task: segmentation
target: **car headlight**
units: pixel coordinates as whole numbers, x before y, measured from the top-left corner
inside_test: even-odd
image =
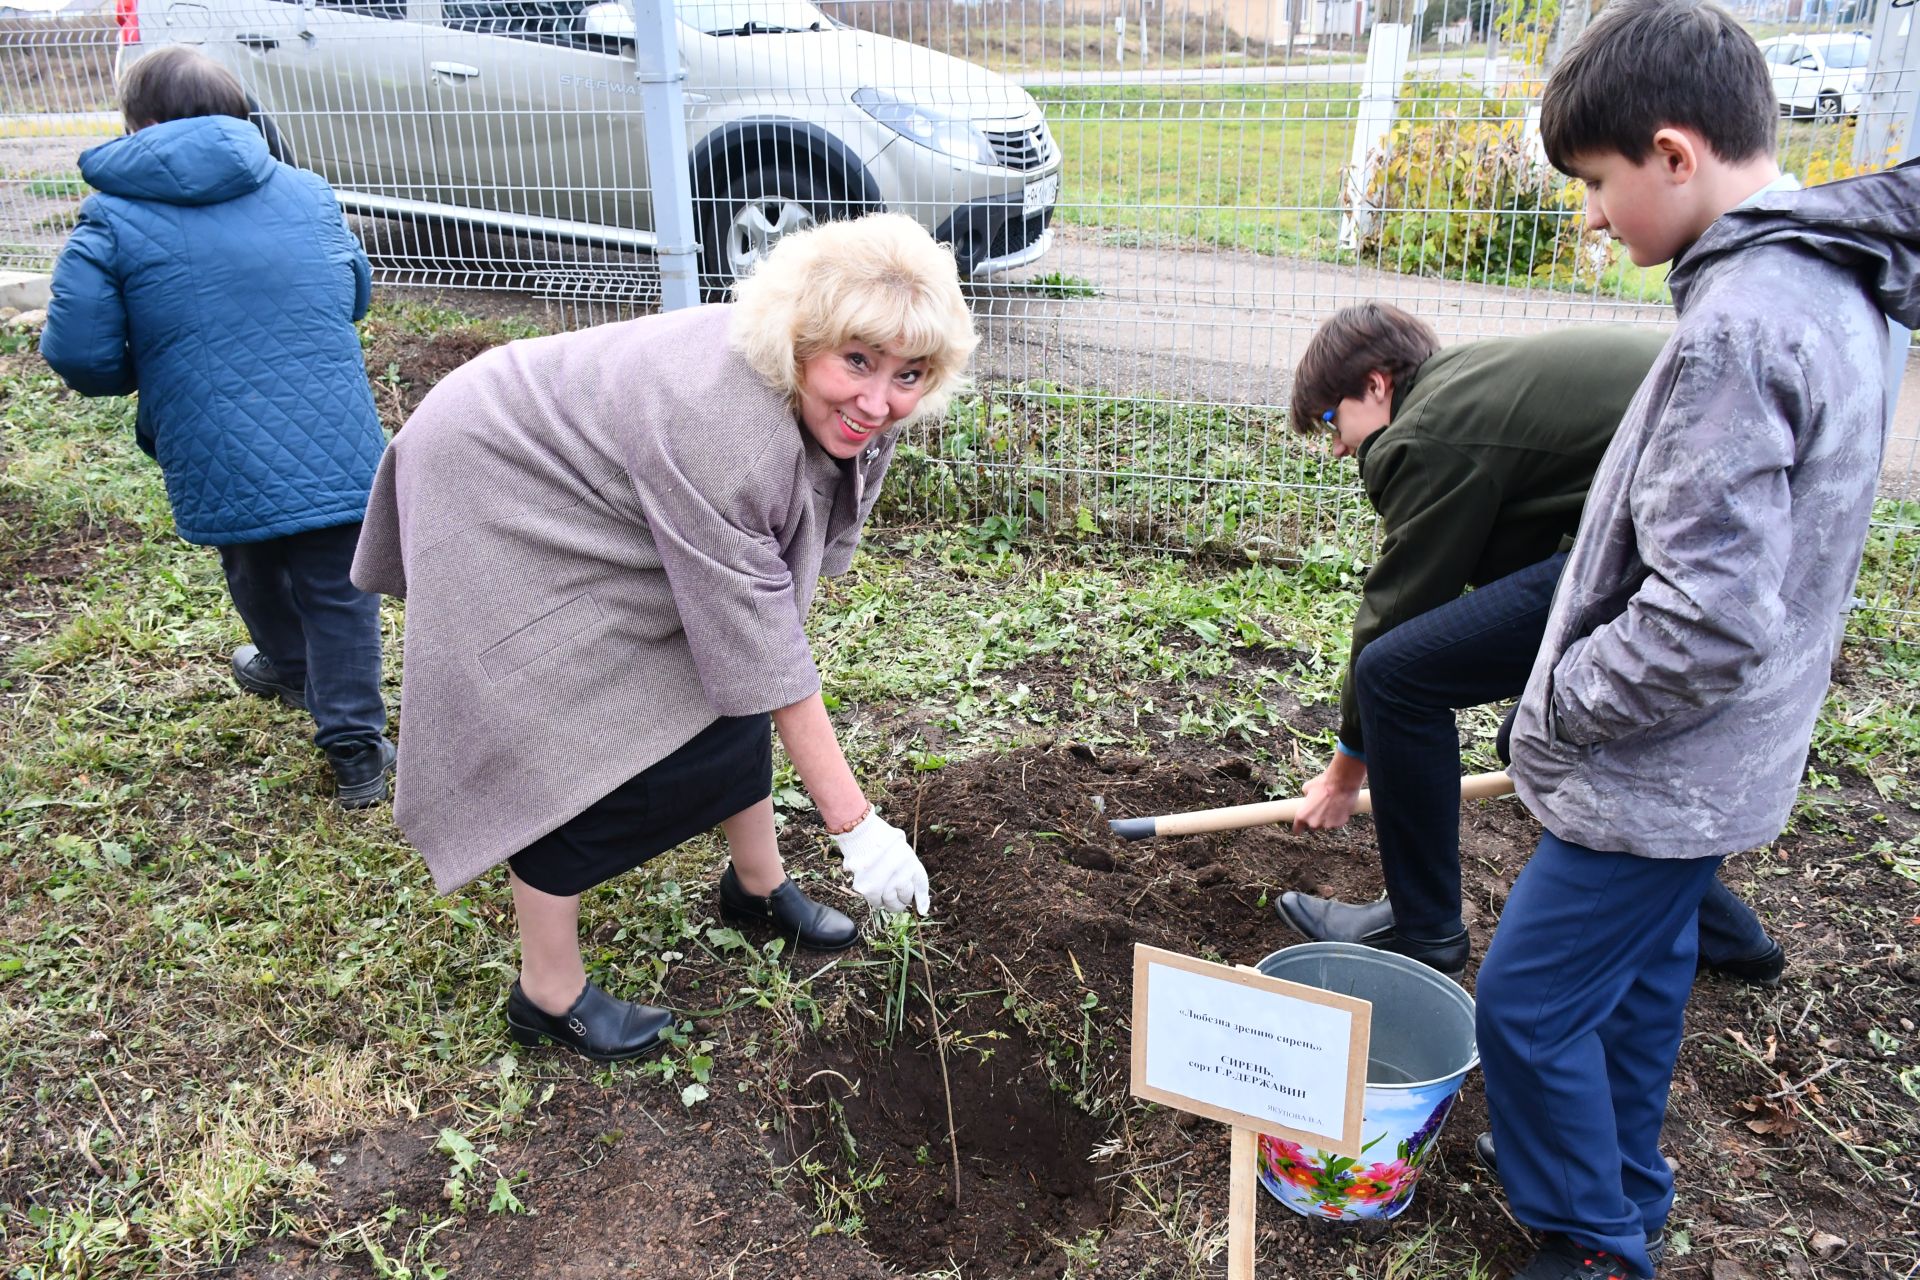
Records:
[[[955,158],[989,166],[997,163],[991,147],[985,136],[966,119],[954,117],[924,105],[904,100],[876,89],[862,87],[853,94],[853,101],[877,121],[913,142]]]

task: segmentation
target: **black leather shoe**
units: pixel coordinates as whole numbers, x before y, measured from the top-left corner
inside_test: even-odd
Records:
[[[1490,1173],[1498,1175],[1497,1154],[1491,1132],[1482,1132],[1475,1138],[1474,1155],[1477,1163]],[[1657,1268],[1664,1259],[1667,1243],[1663,1234],[1653,1233],[1645,1236],[1645,1245],[1650,1262]]]
[[[269,659],[255,645],[248,644],[239,647],[231,656],[231,667],[234,680],[243,691],[262,697],[278,697],[287,704],[302,710],[306,709],[304,690],[285,681]]]
[[[1361,906],[1287,890],[1280,897],[1277,908],[1280,915],[1298,932],[1310,940],[1344,942],[1379,947],[1394,934],[1394,915],[1391,902],[1387,897]]]
[[[1409,957],[1456,981],[1464,974],[1470,954],[1470,938],[1465,930],[1451,937],[1435,940],[1412,939],[1395,933],[1386,940],[1375,945],[1380,949]]]
[[[845,914],[808,898],[789,877],[767,897],[752,896],[741,887],[734,869],[730,864],[722,876],[719,887],[719,910],[722,919],[730,923],[772,926],[783,936],[793,939],[799,947],[822,952],[841,951],[851,946],[858,938],[858,926]]]
[[[1782,981],[1786,960],[1784,950],[1778,942],[1772,942],[1768,951],[1756,957],[1712,963],[1702,963],[1700,967],[1745,983],[1766,988],[1778,987]]]
[[[1277,911],[1295,930],[1310,940],[1354,943],[1408,956],[1455,980],[1464,973],[1470,952],[1469,936],[1465,931],[1448,938],[1431,940],[1402,937],[1395,929],[1391,901],[1385,898],[1361,906],[1287,890],[1279,899]]]
[[[607,1062],[627,1060],[653,1053],[666,1043],[663,1033],[672,1024],[672,1015],[665,1009],[615,999],[589,981],[575,1003],[561,1016],[549,1015],[527,998],[516,980],[511,989],[505,1011],[511,1037],[518,1043],[532,1047],[547,1039],[593,1060]]]
[[[389,791],[388,778],[394,768],[397,752],[392,742],[382,737],[372,741],[342,744],[327,749],[327,755],[335,775],[337,804],[346,809],[366,808],[386,799]]]

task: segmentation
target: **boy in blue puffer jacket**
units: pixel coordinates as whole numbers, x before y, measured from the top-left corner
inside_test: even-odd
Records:
[[[248,113],[247,93],[231,73],[190,47],[169,45],[136,61],[120,86],[129,135],[90,149],[80,156],[81,175],[96,189],[56,266],[41,351],[69,386],[88,396],[139,394],[136,439],[161,465],[179,536],[218,549],[235,604],[254,642],[232,655],[233,676],[244,690],[307,709],[335,774],[338,803],[356,809],[385,799],[395,751],[384,736],[378,598],[355,589],[348,577],[372,480],[384,445],[354,324],[370,305],[370,266],[323,179],[274,160]]]

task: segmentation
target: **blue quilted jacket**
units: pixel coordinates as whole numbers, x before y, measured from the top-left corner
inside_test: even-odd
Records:
[[[136,434],[161,465],[179,534],[190,542],[215,546],[255,541],[361,520],[384,443],[353,322],[365,314],[370,298],[370,267],[329,188],[318,176],[272,160],[259,132],[245,120],[201,116],[152,126],[85,151],[79,160],[83,177],[95,188],[56,267],[41,348],[44,358],[73,389],[90,396],[139,393]]]

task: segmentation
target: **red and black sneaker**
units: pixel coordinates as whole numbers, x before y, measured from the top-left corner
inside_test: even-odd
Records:
[[[1543,1240],[1541,1249],[1528,1264],[1514,1275],[1513,1280],[1638,1280],[1623,1260],[1616,1255],[1578,1243],[1563,1235],[1549,1234]]]

